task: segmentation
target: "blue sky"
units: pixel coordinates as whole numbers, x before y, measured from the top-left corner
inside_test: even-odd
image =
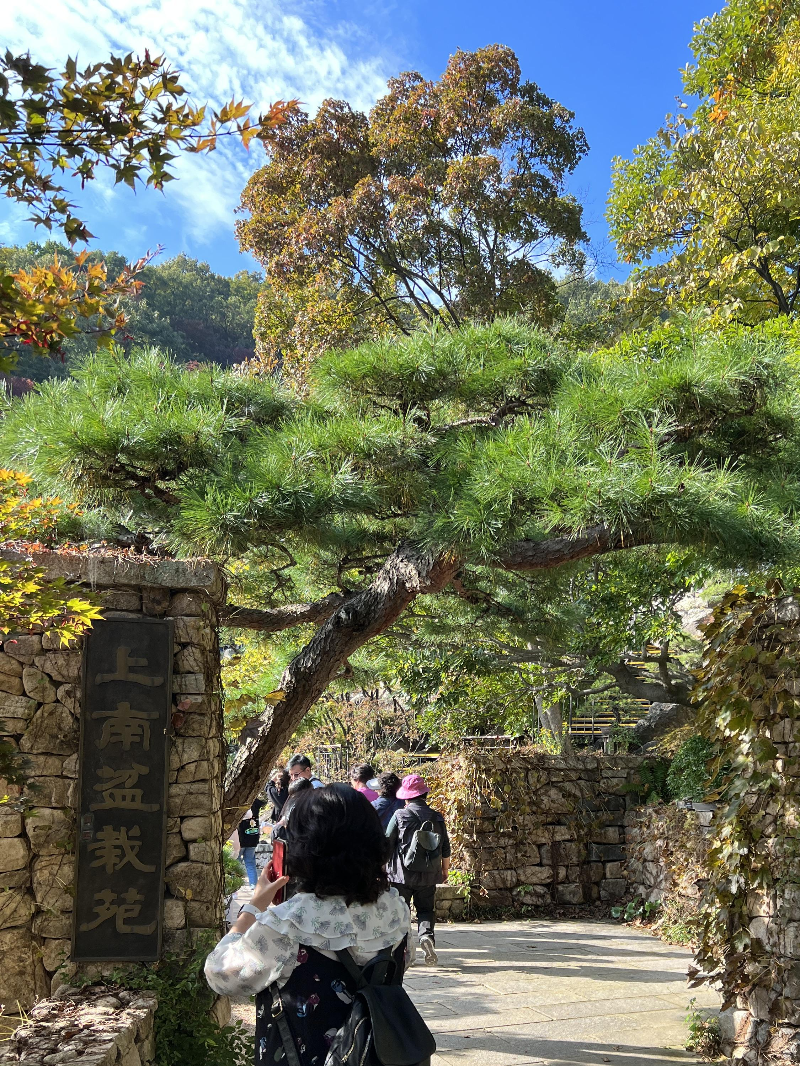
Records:
[[[313,0],[280,4],[270,0],[137,0],[136,5],[103,0],[4,0],[0,17],[0,44],[60,68],[67,53],[89,63],[113,51],[161,50],[186,73],[185,82],[197,97],[219,103],[234,95],[263,106],[277,98],[299,97],[311,111],[327,96],[343,97],[366,110],[382,92],[387,78],[402,69],[417,69],[429,78],[439,76],[451,52],[499,42],[516,50],[524,75],[573,111],[586,132],[591,150],[572,178],[571,189],[584,202],[587,227],[601,257],[614,263],[603,217],[613,155],[626,155],[654,132],[680,92],[680,70],[690,58],[688,46],[694,23],[721,7],[720,0],[674,0],[669,4],[643,0],[577,0],[559,5],[541,0]],[[264,160],[257,145],[249,152],[229,147],[208,157],[189,156],[179,160],[178,177],[163,194],[142,190],[135,195],[100,181],[81,200],[84,215],[101,248],[114,248],[132,259],[161,244],[166,257],[184,251],[225,274],[256,265],[239,253],[233,229],[238,194],[249,173]],[[0,243],[22,242],[36,236],[21,210],[7,201],[0,203]],[[623,276],[624,272],[609,265],[600,276]]]

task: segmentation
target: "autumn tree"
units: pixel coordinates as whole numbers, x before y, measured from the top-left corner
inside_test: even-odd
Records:
[[[229,101],[219,112],[189,103],[178,72],[162,57],[115,56],[80,70],[71,57],[59,76],[27,55],[16,56],[7,51],[0,61],[0,192],[31,209],[30,220],[49,231],[60,230],[70,244],[87,242],[92,235],[68,198],[68,189],[60,183],[66,172],[83,186],[102,170],[110,171],[118,182],[134,188],[139,180],[159,190],[174,177],[169,168],[178,151],[201,152],[215,149],[219,137],[234,135],[248,145],[253,138],[264,138],[294,110],[294,103],[278,102],[256,120],[243,102]],[[57,259],[12,273],[0,272],[0,369],[10,369],[22,346],[44,355],[58,350],[65,339],[76,334],[79,320],[91,320],[96,340],[107,344],[124,322],[119,307],[120,298],[136,294],[146,257],[109,278],[106,267],[82,252],[71,269]]]
[[[50,630],[65,644],[85,631],[93,621],[101,617],[99,598],[60,578],[50,580],[36,563],[4,558],[0,554],[0,633],[7,635],[13,632]],[[53,534],[63,502],[57,497],[45,499],[31,491],[31,477],[19,471],[0,469],[0,543],[46,539]],[[25,779],[25,760],[10,742],[0,739],[0,779],[6,784],[20,785]],[[0,790],[0,807],[9,798]]]
[[[322,350],[384,335],[407,334],[421,324],[455,327],[468,319],[488,320],[522,310],[544,325],[560,314],[552,268],[577,268],[583,263],[581,208],[566,191],[566,180],[588,148],[582,131],[573,125],[573,114],[522,77],[513,51],[497,45],[471,52],[457,51],[437,82],[410,71],[390,80],[388,92],[366,116],[342,100],[326,100],[313,118],[300,111],[266,141],[269,162],[250,179],[241,198],[247,217],[238,224],[239,243],[263,263],[268,277],[257,320],[257,337],[266,360],[303,364]]]
[[[794,315],[800,307],[800,239],[797,173],[800,163],[800,8],[796,0],[730,0],[720,13],[698,23],[692,45],[694,60],[683,73],[685,91],[697,101],[691,114],[685,102],[677,116],[668,116],[664,126],[628,160],[616,158],[608,210],[611,232],[622,260],[635,266],[631,287],[637,305],[654,315],[673,308],[704,307],[724,318],[753,323],[775,315]]]
[[[208,371],[186,372],[159,353],[96,356],[70,380],[50,383],[14,405],[0,428],[0,456],[95,507],[126,508],[178,550],[213,552],[220,559],[259,552],[274,574],[273,592],[254,605],[229,606],[228,625],[306,635],[284,671],[273,711],[239,753],[224,803],[232,820],[245,808],[304,715],[362,647],[423,606],[428,610],[475,583],[474,570],[503,575],[544,575],[573,568],[584,560],[661,544],[694,549],[703,558],[743,567],[797,556],[800,538],[794,517],[799,499],[797,337],[788,329],[704,331],[692,323],[677,323],[649,343],[646,333],[627,345],[583,356],[522,321],[499,319],[494,324],[418,332],[405,339],[375,342],[316,360],[305,397],[284,390],[279,381]]]
[[[181,253],[170,259],[145,266],[137,276],[141,284],[136,294],[121,296],[119,308],[125,318],[124,326],[114,336],[127,349],[148,344],[167,350],[182,362],[211,362],[223,365],[238,363],[254,356],[253,328],[257,298],[264,281],[259,273],[241,270],[232,276],[219,275],[206,264]],[[15,366],[15,373],[39,381],[51,376],[67,376],[70,366],[96,348],[93,328],[98,324],[90,319],[77,318],[75,322],[76,333],[62,342],[59,358],[46,360],[23,351]],[[0,271],[11,273],[52,265],[54,255],[65,268],[76,272],[76,253],[62,242],[49,241],[21,246],[0,247]],[[87,258],[87,263],[104,263],[112,277],[124,268],[125,260],[118,252],[93,250]]]

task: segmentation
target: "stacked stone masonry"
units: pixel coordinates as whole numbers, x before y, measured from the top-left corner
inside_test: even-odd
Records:
[[[733,1063],[754,1066],[800,1062],[800,864],[797,859],[798,812],[794,779],[800,775],[800,720],[790,714],[762,730],[762,734],[774,745],[773,778],[779,785],[765,802],[756,785],[744,795],[744,803],[755,812],[754,819],[760,831],[759,849],[762,855],[789,857],[769,890],[748,890],[746,904],[751,940],[755,950],[772,963],[779,978],[768,988],[758,984],[738,996],[735,1006],[722,1016],[723,1048]],[[763,639],[762,628],[778,636],[790,656],[795,658],[800,640],[800,598],[786,596],[752,628],[751,642],[757,644]],[[788,678],[782,687],[793,696],[800,696],[800,678]],[[765,676],[777,676],[778,666],[766,666]],[[753,704],[756,721],[765,717]]]
[[[117,990],[112,993],[107,987],[91,987],[79,990],[62,986],[51,1000],[33,1007],[24,1025],[15,1031],[10,1041],[0,1049],[0,1066],[9,1066],[21,1062],[28,1066],[49,1066],[57,1064],[79,1063],[83,1066],[151,1066],[155,1060],[153,1028],[157,999],[152,993]]]
[[[680,820],[675,817],[679,812],[672,806],[665,808],[661,805],[629,810],[625,815],[626,873],[631,895],[647,901],[660,902],[668,898],[675,898],[695,904],[699,901],[707,872],[705,861],[712,837],[713,810],[707,809],[684,809]],[[663,818],[665,809],[673,816],[668,820]]]
[[[30,780],[23,790],[0,781],[0,793],[9,792],[12,802],[0,809],[0,1000],[7,1012],[26,1010],[69,978],[75,969],[67,961],[71,934],[81,679],[81,647],[60,648],[53,635],[8,635],[0,651],[0,736],[26,755]],[[217,568],[208,563],[146,562],[43,552],[34,557],[50,574],[84,582],[100,593],[107,618],[167,617],[174,619],[173,734],[171,738],[164,910],[165,950],[184,947],[205,928],[219,933],[222,921],[222,787],[225,753],[223,739],[216,610],[225,590]]]
[[[625,814],[637,801],[638,770],[647,759],[636,756],[553,756],[536,754],[524,757],[532,800],[529,812],[520,814],[515,830],[498,829],[499,814],[486,805],[475,825],[474,837],[464,846],[464,858],[477,883],[476,903],[491,906],[547,905],[579,905],[597,901],[614,902],[624,897],[629,889],[625,871]]]
[[[465,912],[467,890],[460,886],[442,884],[436,886],[435,899],[435,913],[437,921],[445,921],[462,918]]]

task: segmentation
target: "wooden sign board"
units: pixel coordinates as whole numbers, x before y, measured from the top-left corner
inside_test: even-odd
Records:
[[[162,930],[173,649],[173,621],[144,618],[97,621],[86,636],[83,663],[76,890],[71,958],[75,961],[156,961],[160,956]]]

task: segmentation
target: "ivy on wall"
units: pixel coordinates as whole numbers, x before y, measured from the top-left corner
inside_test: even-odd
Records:
[[[426,778],[430,788],[429,803],[444,816],[450,836],[454,866],[472,869],[475,865],[469,853],[476,847],[479,835],[485,828],[494,833],[507,834],[507,842],[512,845],[519,840],[533,809],[534,787],[539,779],[529,777],[530,753],[526,759],[523,750],[496,749],[489,753],[476,751],[440,758]]]
[[[658,909],[651,930],[668,943],[695,945],[698,933],[698,908],[701,888],[708,877],[706,862],[709,843],[709,832],[702,827],[696,811],[662,803],[640,809],[636,823],[626,835],[628,880],[648,898],[655,887],[658,895]],[[659,870],[658,879],[655,883],[648,875],[655,865]]]
[[[504,847],[508,856],[517,849],[524,849],[534,835],[543,832],[549,841],[554,864],[566,864],[559,856],[561,835],[553,832],[566,827],[568,841],[586,844],[603,824],[604,813],[601,790],[586,778],[585,759],[545,755],[538,749],[519,748],[468,751],[440,758],[426,777],[430,788],[429,803],[445,816],[453,851],[453,866],[481,874],[483,847]],[[639,796],[642,774],[649,766],[644,762],[624,788]],[[602,757],[597,760],[598,769],[604,762]]]
[[[705,653],[694,697],[701,707],[701,731],[714,745],[708,776],[722,775],[717,794],[722,804],[715,820],[716,829],[708,857],[708,880],[700,908],[697,969],[692,971],[693,982],[713,981],[723,989],[725,1007],[732,1004],[738,994],[751,992],[754,988],[779,989],[789,963],[775,950],[777,930],[771,916],[776,888],[784,894],[789,883],[800,883],[799,809],[800,788],[799,735],[800,702],[794,693],[800,692],[800,603],[776,591],[762,596],[738,585],[725,596],[705,631]]]

